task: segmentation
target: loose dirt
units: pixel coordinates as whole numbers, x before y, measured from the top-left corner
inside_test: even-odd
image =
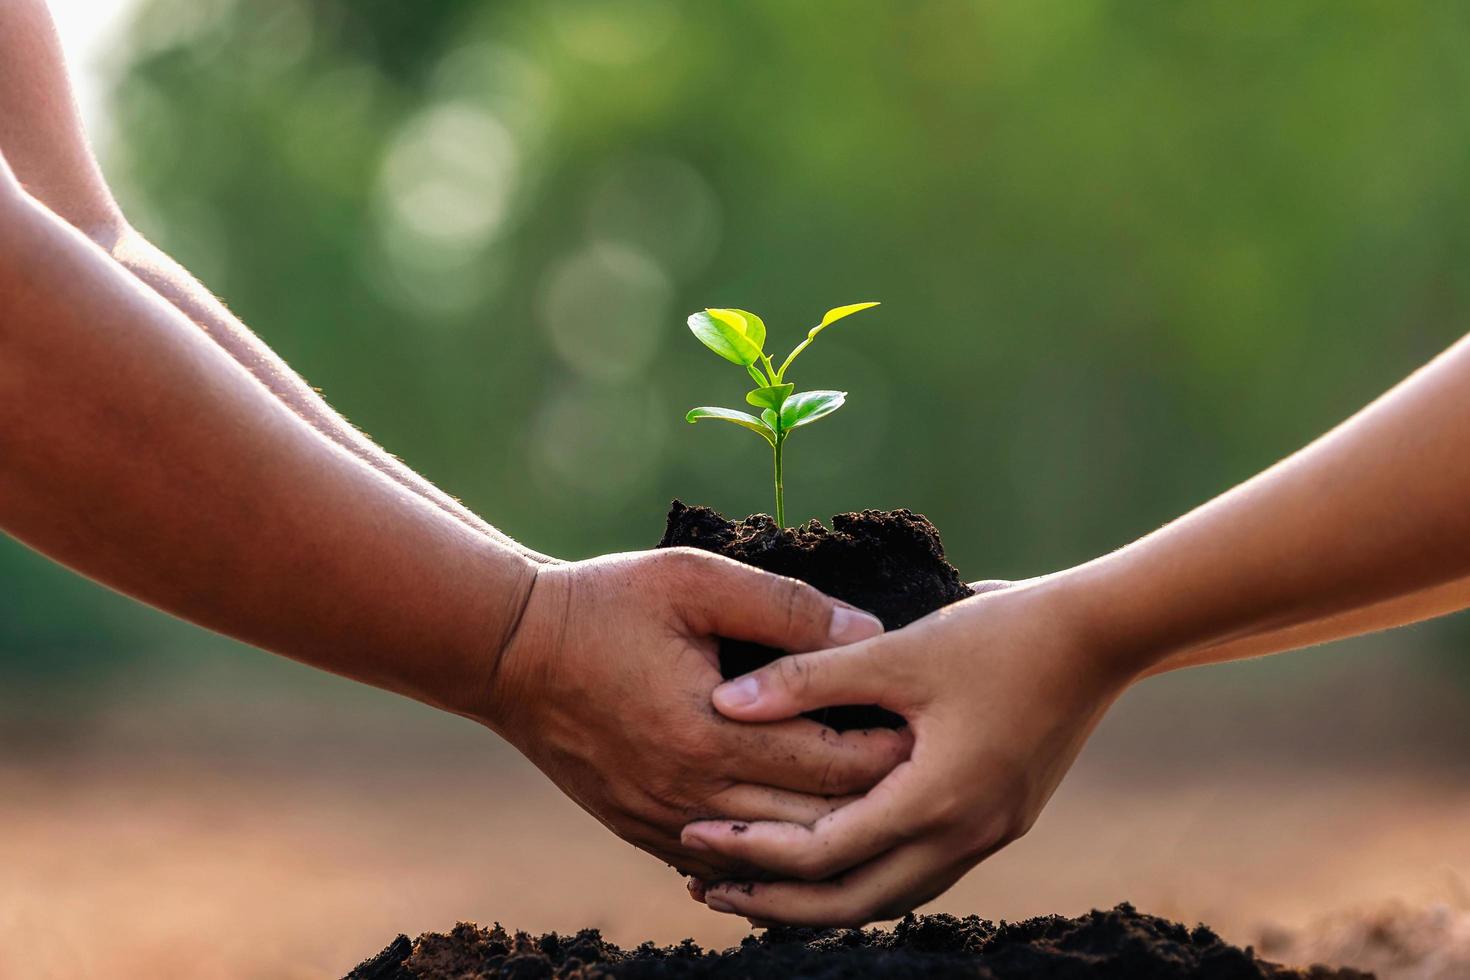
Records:
[[[1109,911],[1096,911],[1073,919],[1047,915],[1017,923],[994,923],[972,916],[931,915],[906,917],[892,929],[835,930],[773,929],[722,952],[707,951],[690,941],[660,949],[649,942],[627,951],[603,940],[595,929],[571,936],[530,934],[461,923],[448,934],[430,933],[411,941],[404,935],[350,973],[346,980],[487,980],[491,978],[606,978],[732,978],[782,977],[840,980],[847,978],[966,978],[978,980],[1286,980],[1361,980],[1370,974],[1320,967],[1293,969],[1262,960],[1250,949],[1231,946],[1204,925],[1193,928],[1141,913],[1125,903]]]

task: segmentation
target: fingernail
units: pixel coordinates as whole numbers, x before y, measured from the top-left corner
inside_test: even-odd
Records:
[[[755,704],[759,699],[759,681],[753,676],[747,676],[721,685],[714,690],[714,698],[718,707],[727,708],[741,708]]]
[[[883,624],[875,617],[865,612],[845,606],[835,606],[833,612],[829,628],[829,642],[838,646],[853,643],[879,635],[884,632]]]
[[[685,848],[691,851],[698,852],[707,852],[711,849],[709,843],[705,840],[697,836],[686,833],[682,839],[682,843]]]
[[[734,913],[736,908],[718,895],[706,893],[705,902],[707,907],[715,911],[725,913]]]

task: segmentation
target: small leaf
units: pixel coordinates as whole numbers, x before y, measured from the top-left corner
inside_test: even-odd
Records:
[[[818,325],[810,329],[805,339],[792,350],[775,374],[774,380],[782,382],[787,371],[800,354],[804,351],[825,328],[838,320],[857,312],[880,305],[878,302],[866,302],[834,308],[828,311]]]
[[[733,309],[729,310],[709,311],[713,313],[736,313],[745,320],[745,334],[748,339],[763,351],[764,343],[767,334],[766,327],[762,319],[755,314],[742,310]]]
[[[858,312],[881,305],[877,302],[866,302],[853,304],[831,309],[825,314],[821,323],[811,329],[808,334],[809,339],[814,338],[824,329],[838,320]]]
[[[846,393],[839,391],[817,390],[796,394],[787,399],[781,410],[781,428],[790,429],[813,422],[835,411],[844,404]]]
[[[734,423],[757,433],[769,443],[775,445],[775,431],[760,419],[742,411],[713,407],[697,407],[689,411],[686,416],[686,421],[694,423],[703,419],[718,419]]]
[[[763,386],[747,393],[746,398],[747,403],[758,408],[769,408],[779,410],[783,402],[794,391],[794,384],[788,383],[775,386]]]
[[[733,311],[723,310],[706,310],[689,316],[687,320],[688,326],[698,339],[717,354],[733,363],[748,367],[761,357],[761,349],[746,336],[744,319]]]
[[[765,408],[761,414],[761,418],[770,429],[780,435],[781,431],[781,424],[776,410],[769,408]]]

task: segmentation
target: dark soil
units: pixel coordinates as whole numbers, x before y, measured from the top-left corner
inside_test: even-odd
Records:
[[[974,594],[945,556],[938,530],[925,518],[907,510],[850,512],[833,516],[831,530],[815,519],[791,530],[779,528],[771,517],[759,513],[736,524],[708,507],[691,507],[675,500],[659,547],[687,546],[706,550],[771,572],[805,581],[824,592],[876,615],[888,630],[898,629],[942,607]],[[782,655],[782,651],[744,641],[726,639],[721,644],[721,671],[727,679],[749,672]],[[873,706],[847,706],[827,709],[814,716],[838,730],[902,725],[900,716]]]
[[[1273,980],[1363,980],[1371,975],[1348,969],[1291,969],[1260,960],[1252,950],[1229,945],[1204,926],[1193,928],[1139,913],[1126,903],[1108,912],[1096,911],[1074,919],[1050,915],[1012,924],[946,915],[908,916],[890,930],[834,930],[774,929],[721,953],[705,951],[691,941],[662,949],[648,943],[627,951],[604,941],[595,929],[569,936],[550,934],[538,937],[461,923],[449,934],[425,934],[411,942],[405,935],[351,972],[346,980],[483,980],[487,978],[796,978],[971,978],[975,980]]]

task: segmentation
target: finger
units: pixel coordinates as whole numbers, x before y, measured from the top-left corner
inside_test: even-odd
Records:
[[[953,860],[941,843],[930,842],[907,845],[891,852],[839,880],[812,883],[798,882],[726,882],[709,884],[703,902],[713,910],[743,916],[758,922],[817,927],[836,926],[855,928],[874,921],[896,918],[942,893],[965,873],[973,862]]]
[[[696,812],[708,818],[751,823],[763,820],[796,821],[810,824],[859,797],[853,796],[825,797],[787,791],[763,785],[738,784],[719,792],[704,803]],[[706,880],[750,879],[763,880],[771,876],[764,870],[744,862],[724,857],[702,846],[689,847],[680,842],[678,829],[658,826],[635,818],[626,818],[616,830],[619,836],[686,875],[693,875]]]
[[[690,627],[700,634],[746,640],[789,651],[809,651],[853,643],[883,633],[882,623],[870,614],[832,598],[805,583],[703,552],[686,552],[682,560],[690,562],[690,588],[678,597]]]
[[[716,794],[701,805],[699,812],[724,821],[751,823],[764,820],[793,821],[809,824],[859,798],[855,796],[821,796],[792,792],[764,785],[738,784]],[[687,846],[667,831],[650,828],[628,835],[626,839],[653,854],[686,875],[695,875],[706,880],[727,880],[731,878],[765,880],[772,876],[765,870],[744,862],[724,857],[701,845]]]
[[[864,729],[839,733],[814,721],[801,719],[758,725],[728,725],[726,775],[735,779],[770,785],[801,793],[829,796],[864,792],[877,784],[910,755],[914,741],[908,729]]]
[[[696,821],[686,825],[681,835],[681,845],[706,860],[756,867],[772,875],[806,881],[822,881],[859,866],[919,834],[927,818],[922,817],[923,783],[915,774],[913,763],[904,763],[871,792],[808,825],[795,822]]]
[[[968,584],[974,594],[979,595],[1007,588],[1016,583],[1009,580],[983,580],[974,582]]]
[[[722,820],[750,822],[768,820],[792,822],[809,825],[859,797],[851,795],[843,796],[825,796],[791,791],[767,785],[741,783],[722,791],[707,801],[701,808],[711,817]]]
[[[845,647],[783,657],[762,668],[718,686],[711,695],[715,706],[725,717],[741,721],[775,721],[820,708],[846,704],[877,704],[901,713],[912,703],[908,695],[904,645],[893,635]]]
[[[666,847],[658,843],[643,841],[630,841],[635,846],[672,868],[680,874],[707,881],[728,880],[737,877],[745,877],[754,880],[769,877],[757,869],[753,870],[747,865],[740,865],[707,852],[702,855],[710,860],[701,860],[699,856],[688,849],[674,845]]]
[[[686,887],[691,900],[704,905],[705,897],[709,883],[703,880],[691,877],[686,882]],[[752,918],[748,920],[753,928],[775,928],[783,925],[773,920],[765,920]]]

